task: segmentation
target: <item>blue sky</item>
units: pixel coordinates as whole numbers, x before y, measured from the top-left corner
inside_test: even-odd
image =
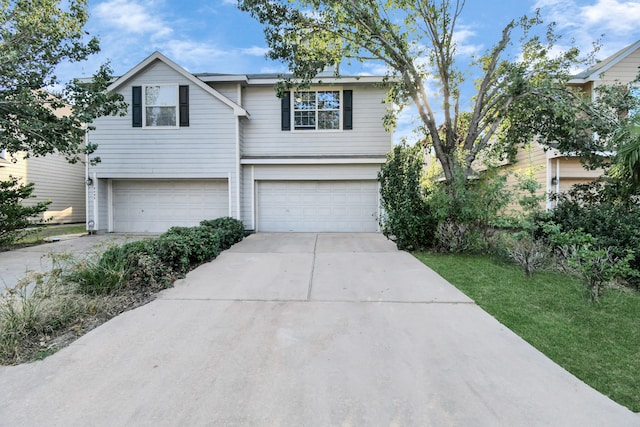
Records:
[[[90,19],[85,29],[101,40],[101,52],[84,63],[59,68],[59,77],[63,82],[73,77],[89,77],[103,61],[109,60],[116,75],[123,74],[157,49],[191,72],[245,73],[266,73],[287,71],[282,64],[265,59],[266,48],[261,25],[236,8],[236,0],[88,0]],[[593,41],[602,37],[602,49],[598,55],[601,59],[640,39],[640,1],[618,0],[468,0],[458,25],[457,41],[459,54],[469,57],[475,53],[482,53],[496,42],[503,27],[511,20],[540,8],[544,22],[556,21],[559,31],[566,40],[573,39],[579,47],[589,50]],[[406,134],[411,125],[411,109],[401,117],[398,135]],[[364,71],[375,72],[376,67],[367,67]]]

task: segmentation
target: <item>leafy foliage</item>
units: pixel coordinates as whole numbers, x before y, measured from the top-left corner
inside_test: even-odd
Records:
[[[31,231],[27,228],[32,224],[32,220],[45,211],[51,202],[49,201],[40,202],[30,206],[23,205],[24,201],[32,197],[34,187],[34,183],[24,184],[19,183],[17,178],[10,177],[7,181],[0,181],[0,249],[13,243]]]
[[[567,263],[585,282],[589,291],[589,297],[592,302],[597,302],[602,294],[604,287],[619,279],[627,279],[638,276],[638,272],[631,267],[630,263],[634,257],[634,250],[630,248],[624,249],[624,254],[620,257],[621,247],[603,246],[603,242],[592,235],[581,230],[562,231],[561,227],[554,224],[547,224],[545,228],[549,242],[560,252]]]
[[[438,249],[445,252],[478,252],[487,249],[490,243],[493,230],[492,223],[500,211],[510,202],[510,196],[506,188],[506,176],[499,174],[496,169],[489,169],[481,174],[474,180],[465,180],[459,168],[456,178],[449,184],[434,180],[426,181],[430,189],[427,199],[427,204],[438,226],[436,237]]]
[[[5,149],[14,155],[20,152],[27,156],[42,156],[52,153],[61,153],[71,162],[76,162],[95,150],[95,146],[84,142],[85,131],[96,117],[124,112],[126,107],[120,95],[104,91],[112,79],[109,64],[101,66],[89,83],[77,81],[65,83],[62,89],[54,93],[54,88],[61,86],[55,74],[56,68],[62,64],[80,62],[99,51],[99,44],[96,38],[88,38],[83,28],[88,18],[86,0],[61,1],[57,0],[0,0],[0,150]]]
[[[328,66],[337,66],[343,61],[377,61],[388,69],[389,85],[388,102],[400,107],[412,104],[417,108],[426,145],[433,150],[442,167],[445,182],[450,185],[460,173],[465,180],[473,175],[472,164],[484,151],[508,151],[539,134],[549,143],[565,137],[574,141],[584,128],[573,131],[574,117],[579,113],[589,112],[576,94],[567,87],[573,69],[591,60],[590,56],[583,58],[575,47],[555,56],[550,55],[559,40],[552,25],[547,27],[542,37],[534,33],[543,25],[538,15],[513,20],[506,24],[497,43],[463,71],[458,62],[457,47],[454,36],[465,2],[448,0],[410,1],[405,0],[373,1],[303,0],[294,2],[287,0],[241,0],[238,6],[265,25],[265,35],[271,59],[284,61],[293,73],[293,77],[285,79],[279,90],[293,86],[308,85],[317,74]],[[463,99],[462,84],[467,76],[476,82],[476,92],[467,100]],[[521,58],[513,58],[509,52],[517,31],[521,35]],[[425,84],[435,80],[440,92],[435,96]],[[499,132],[506,135],[501,144],[492,143]],[[384,120],[387,125],[395,124],[395,118],[392,113]],[[460,104],[471,106],[469,111],[461,111]],[[442,124],[435,108],[441,112]]]
[[[386,237],[392,238],[400,249],[415,250],[432,246],[435,229],[435,225],[433,217],[425,202],[425,196],[421,187],[423,149],[419,145],[411,146],[403,143],[396,146],[387,156],[387,160],[378,175],[381,196],[384,213],[381,222],[382,230]]]
[[[640,231],[637,226],[640,220],[640,208],[635,197],[626,194],[624,185],[603,179],[594,183],[574,186],[567,194],[561,196],[558,205],[549,215],[540,218],[539,224],[551,223],[559,226],[563,231],[578,230],[586,231],[597,240],[599,246],[615,248],[613,253],[618,257],[625,257],[627,249],[635,249],[640,247]],[[640,257],[630,263],[634,268],[640,270]],[[623,192],[619,193],[616,188],[622,188]]]
[[[0,364],[16,364],[44,357],[55,352],[67,340],[71,340],[121,312],[146,302],[159,290],[169,287],[174,280],[201,262],[215,258],[220,252],[243,238],[245,234],[242,222],[228,217],[211,221],[205,221],[206,225],[188,228],[174,228],[159,238],[130,242],[120,246],[111,247],[100,254],[93,254],[83,259],[75,259],[67,254],[52,254],[52,268],[47,273],[31,273],[15,287],[0,295]]]
[[[96,261],[84,260],[70,280],[77,282],[81,291],[90,295],[107,295],[129,290],[133,288],[143,288],[150,291],[164,288],[170,285],[175,278],[183,275],[195,266],[213,259],[221,252],[242,239],[246,235],[242,222],[231,218],[222,218],[211,221],[203,221],[204,225],[193,227],[173,227],[155,239],[132,242],[107,249]]]

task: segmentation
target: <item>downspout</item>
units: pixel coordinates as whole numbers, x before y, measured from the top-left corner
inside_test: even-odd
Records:
[[[236,117],[236,219],[241,220],[241,202],[240,198],[241,190],[241,170],[240,129],[240,122],[241,118],[238,114]],[[241,84],[237,84],[237,101],[238,105],[242,106],[242,91]]]
[[[559,194],[560,192],[560,157],[556,158],[556,194]],[[556,208],[558,204],[558,199],[556,197]]]
[[[89,227],[89,223],[91,219],[89,210],[90,190],[90,186],[88,185],[89,181],[89,153],[85,153],[85,182],[86,186],[85,187],[85,228],[90,234],[92,230]],[[84,139],[84,144],[86,149],[88,142],[88,130],[85,130]]]
[[[546,195],[547,193],[546,202],[546,210],[550,210],[552,207],[551,198],[551,194],[553,190],[552,183],[553,175],[551,170],[552,166],[551,159],[547,158],[547,165],[546,170],[547,174],[546,179]]]

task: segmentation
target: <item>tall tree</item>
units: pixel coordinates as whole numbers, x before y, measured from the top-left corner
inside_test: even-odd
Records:
[[[585,137],[586,122],[576,128],[574,117],[589,111],[579,94],[567,88],[571,70],[580,63],[579,52],[575,47],[550,57],[558,40],[552,26],[543,28],[538,15],[513,20],[505,26],[495,46],[473,62],[474,73],[458,65],[456,28],[465,4],[464,0],[239,0],[239,7],[263,23],[270,58],[284,61],[291,69],[294,78],[283,81],[283,88],[308,84],[321,70],[345,60],[378,61],[387,65],[390,86],[389,101],[400,106],[414,104],[421,119],[427,145],[432,147],[441,165],[447,184],[459,177],[468,178],[473,172],[471,166],[481,153],[491,149],[505,151],[536,136],[543,142],[558,142],[559,137],[574,141]],[[462,85],[469,74],[475,81],[475,92],[469,100],[470,109],[463,114],[461,107]],[[519,57],[513,57],[510,52],[516,29],[520,37]],[[426,83],[434,79],[439,86],[439,96],[432,97]],[[539,122],[533,123],[522,122],[533,117]],[[533,33],[542,28],[542,37]],[[387,124],[394,124],[393,118],[388,117]]]
[[[125,106],[120,95],[105,92],[111,79],[111,70],[107,63],[101,66],[90,81],[85,83],[75,80],[62,85],[55,74],[58,64],[81,62],[100,50],[96,37],[89,37],[83,28],[88,18],[86,0],[0,0],[0,151],[4,149],[13,154],[21,152],[26,156],[42,156],[52,153],[60,153],[73,163],[81,159],[83,154],[92,152],[96,147],[85,143],[86,130],[96,117],[122,112]],[[65,108],[71,108],[69,113],[60,113]]]

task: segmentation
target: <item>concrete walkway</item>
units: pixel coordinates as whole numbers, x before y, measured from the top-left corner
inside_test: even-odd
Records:
[[[46,360],[22,366],[0,368],[0,425],[15,426],[202,426],[640,426],[640,417],[591,389],[524,342],[408,253],[396,251],[393,245],[378,234],[259,234],[250,236],[211,263],[201,266],[151,303],[113,319]]]

